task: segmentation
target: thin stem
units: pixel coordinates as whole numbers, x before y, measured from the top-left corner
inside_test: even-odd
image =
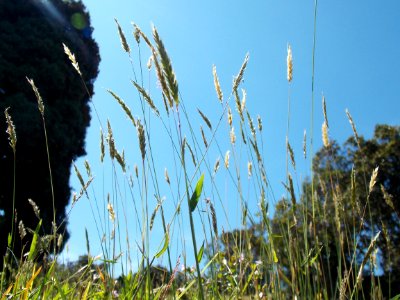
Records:
[[[197,258],[197,246],[195,234],[193,218],[192,213],[190,210],[190,204],[189,206],[190,198],[189,193],[188,178],[186,170],[185,157],[183,152],[182,155],[181,160],[184,171],[185,179],[185,185],[186,189],[187,201],[189,213],[190,224],[192,239],[194,254],[194,256],[196,264],[197,273],[199,288],[199,293],[200,299],[204,300],[204,296],[201,276],[201,272],[198,259]],[[179,136],[181,147],[182,149],[183,142],[180,123],[180,116],[178,108],[177,110],[178,124],[179,132]]]
[[[315,0],[314,5],[314,29],[313,40],[312,61],[312,73],[311,94],[311,125],[310,136],[311,168],[311,177],[312,179],[311,184],[312,192],[311,196],[312,202],[312,211],[313,221],[315,217],[314,196],[314,190],[313,169],[313,159],[312,161],[313,153],[313,146],[314,112],[314,94],[315,72],[315,60],[316,38],[316,30],[317,12],[317,8],[318,0]]]
[[[52,198],[53,214],[53,225],[55,229],[56,227],[56,219],[55,200],[54,189],[52,173],[50,158],[50,154],[48,144],[48,139],[44,115],[42,114],[43,127],[45,136],[45,140],[47,156],[48,166],[49,170],[50,182]],[[54,255],[56,255],[56,232],[54,229],[53,235],[53,239]],[[53,226],[52,229],[53,231]]]
[[[14,235],[15,209],[16,188],[16,151],[17,150],[13,149],[14,160],[13,167],[14,171],[13,178],[13,202],[12,217],[12,221],[11,240],[8,245],[12,250],[14,247]]]

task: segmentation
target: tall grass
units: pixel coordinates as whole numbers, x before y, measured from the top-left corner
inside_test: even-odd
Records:
[[[62,237],[55,228],[52,238],[53,254],[43,260],[44,237],[40,236],[41,219],[38,213],[38,227],[32,230],[32,239],[29,251],[15,264],[6,256],[1,279],[1,299],[17,298],[28,299],[223,299],[327,299],[331,297],[343,299],[360,299],[366,296],[358,288],[363,275],[364,266],[373,258],[376,241],[380,233],[373,236],[361,264],[357,263],[357,235],[364,227],[353,220],[356,216],[364,216],[367,209],[354,202],[350,208],[353,219],[346,219],[342,192],[334,184],[337,175],[333,171],[328,174],[329,183],[311,177],[311,191],[300,192],[296,169],[296,158],[289,139],[290,117],[290,86],[288,93],[286,199],[275,203],[264,159],[262,134],[263,126],[261,116],[254,118],[246,105],[246,90],[239,91],[249,59],[247,54],[229,89],[220,85],[215,65],[209,75],[215,86],[215,105],[218,116],[212,119],[204,113],[204,107],[198,107],[195,113],[179,91],[178,81],[165,46],[154,26],[151,39],[138,26],[134,25],[134,39],[138,49],[136,58],[120,24],[116,21],[122,47],[132,68],[132,88],[138,99],[137,103],[126,103],[115,91],[109,90],[110,97],[118,103],[129,124],[137,133],[137,165],[127,161],[124,150],[120,150],[111,122],[104,127],[93,102],[100,126],[100,160],[111,181],[111,192],[105,189],[99,194],[89,163],[85,163],[86,176],[74,165],[76,175],[81,185],[81,190],[73,197],[72,208],[85,197],[89,201],[102,253],[96,257],[91,254],[89,237],[86,231],[87,256],[75,264],[63,265],[56,247]],[[331,249],[332,242],[338,258],[338,270],[331,270],[321,249]],[[327,110],[324,102],[322,138],[325,149],[330,150]],[[238,206],[238,229],[218,227],[222,223],[229,225],[231,218],[230,214],[234,205]],[[73,54],[65,44],[64,49],[83,84],[85,79]],[[276,204],[276,212],[286,216],[281,223],[272,222],[269,204]],[[45,131],[44,104],[33,81],[29,80],[37,97]],[[153,131],[162,129],[168,144],[161,147],[155,140]],[[293,81],[292,49],[288,46],[288,82]],[[6,109],[11,145],[16,154],[12,121]],[[169,157],[169,171],[155,158],[163,152]],[[316,187],[323,192],[332,203],[317,201]],[[329,240],[330,233],[326,221],[335,223],[335,240]],[[143,52],[152,56],[147,65],[149,73],[145,76]],[[367,189],[373,190],[378,169],[372,175]],[[223,181],[229,186],[229,203],[224,198]],[[313,156],[313,119],[310,138],[311,145],[308,156]],[[154,94],[150,92],[156,79],[161,90]],[[371,287],[371,294],[380,294],[380,284]],[[312,112],[314,105],[314,74],[312,84]],[[306,135],[304,134],[304,159],[306,155]],[[323,228],[323,235],[317,234],[316,228]],[[354,247],[344,248],[344,240]],[[49,173],[51,149],[47,148],[49,160]],[[128,105],[140,108],[133,112]],[[344,257],[352,257],[350,265]],[[151,76],[153,69],[156,75],[155,81]],[[313,75],[315,46],[314,41],[313,56]],[[199,131],[196,123],[202,123]],[[222,137],[230,142],[224,144]],[[356,129],[350,116],[351,125]]]

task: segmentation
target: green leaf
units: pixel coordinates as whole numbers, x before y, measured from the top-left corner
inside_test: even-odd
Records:
[[[37,244],[39,236],[38,232],[39,232],[42,222],[42,220],[40,220],[35,230],[32,240],[28,257],[29,260],[32,260],[36,254],[37,250]]]
[[[91,285],[91,281],[89,281],[87,286],[82,296],[82,300],[86,300],[88,297],[89,292]]]
[[[101,259],[102,262],[112,264],[116,264],[117,262],[117,260],[115,259],[108,259],[110,260],[106,259]]]
[[[313,264],[318,257],[323,247],[322,246],[317,250],[314,248],[313,248],[309,251],[308,255],[303,261],[301,265],[302,267],[308,264],[309,266]],[[316,252],[314,257],[312,257],[312,256],[314,252]]]
[[[273,238],[283,238],[283,235],[273,234],[270,236]]]
[[[164,238],[164,244],[162,248],[155,256],[157,258],[158,258],[163,255],[163,253],[167,250],[169,243],[169,236],[168,232],[166,232]]]
[[[12,236],[10,232],[8,235],[8,247],[11,248]]]
[[[310,261],[309,265],[315,264],[314,263],[319,256],[320,253],[323,247],[322,245],[316,254]]]
[[[275,250],[273,248],[272,250],[274,263],[278,263],[278,261],[279,261]]]
[[[203,256],[204,248],[204,241],[197,255],[197,262],[201,262]]]
[[[189,202],[189,208],[191,213],[194,211],[197,205],[202,192],[203,187],[204,175],[205,174],[202,174],[196,185],[195,191],[193,193],[191,198]]]
[[[160,299],[164,290],[162,287],[160,288],[159,288],[156,295],[155,294],[154,300],[156,300]]]

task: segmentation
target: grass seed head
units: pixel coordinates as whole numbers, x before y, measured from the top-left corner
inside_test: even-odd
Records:
[[[234,78],[233,85],[233,91],[236,91],[243,78],[244,72],[247,66],[247,65],[249,58],[249,53],[247,53],[245,57],[244,61],[239,71],[238,75]]]
[[[195,167],[196,165],[197,167],[197,164],[195,156],[191,146],[190,145],[186,140],[186,144],[188,148],[191,155],[192,161]]]
[[[63,235],[61,234],[58,235],[57,246],[59,248],[61,248],[63,241]]]
[[[162,200],[159,202],[158,202],[151,216],[150,221],[150,227],[149,225],[150,231],[151,231],[153,227],[155,218],[159,209],[161,206],[161,204]]]
[[[34,212],[36,217],[39,219],[40,219],[40,210],[36,203],[31,199],[28,199],[29,204],[32,206]]]
[[[115,151],[115,156],[117,161],[121,167],[124,174],[125,172],[126,174],[126,164],[124,150],[122,150],[122,153],[120,153],[117,151]]]
[[[214,84],[217,95],[218,98],[221,103],[223,102],[223,94],[220,86],[219,79],[217,73],[216,67],[217,66],[213,65],[213,72]]]
[[[146,151],[146,143],[145,134],[143,126],[140,121],[139,119],[137,122],[137,128],[139,143],[142,159],[144,162]]]
[[[168,184],[169,186],[170,184],[170,180],[169,175],[167,169],[168,168],[165,168],[164,175],[165,179]]]
[[[88,176],[91,177],[92,173],[91,172],[91,168],[89,163],[88,160],[85,160],[84,165]]]
[[[247,166],[248,172],[248,177],[251,177],[252,175],[252,171],[253,167],[252,162],[248,162]]]
[[[242,89],[242,99],[241,103],[240,108],[242,112],[245,110],[246,106],[247,93],[245,89]]]
[[[19,233],[21,240],[26,236],[26,230],[22,220],[20,220],[18,225]]]
[[[291,82],[293,78],[293,65],[292,52],[290,44],[288,44],[287,49],[287,78],[288,82]]]
[[[10,115],[9,114],[9,107],[4,110],[7,126],[6,133],[8,134],[9,138],[9,143],[15,154],[16,151],[16,148],[17,138],[14,124]]]
[[[206,115],[199,109],[197,109],[200,115],[206,124],[209,129],[212,130],[212,126],[210,121]]]
[[[262,120],[260,116],[261,115],[257,115],[257,119],[258,129],[261,133],[262,131],[263,126],[262,124]]]
[[[324,147],[327,148],[329,147],[329,142],[328,131],[328,127],[326,123],[327,122],[323,122],[322,127],[322,139]]]
[[[230,133],[230,141],[232,145],[234,145],[236,141],[236,137],[234,129],[234,127],[232,127]]]
[[[353,131],[354,137],[359,148],[360,149],[361,149],[359,141],[359,137],[357,132],[356,127],[353,120],[351,115],[349,111],[348,110],[347,108],[346,110],[346,114],[348,118],[348,119]]]
[[[81,77],[82,75],[82,74],[80,70],[78,62],[76,60],[75,56],[65,44],[63,42],[62,46],[63,44],[64,51],[65,53],[68,57],[72,65],[78,73]]]
[[[136,127],[136,121],[132,114],[130,109],[123,100],[122,98],[121,98],[116,94],[112,91],[111,90],[107,90],[108,94],[109,92],[118,103],[124,111],[135,127]]]
[[[52,235],[53,233],[55,237],[57,233],[57,225],[53,220],[52,225]]]
[[[115,143],[111,126],[109,120],[107,120],[107,124],[108,132],[107,141],[109,145],[109,150],[111,159],[114,159],[115,157],[116,150]]]
[[[114,19],[117,26],[120,39],[121,43],[121,45],[124,51],[130,54],[130,50],[131,52],[129,45],[127,41],[124,33],[120,25],[117,20],[118,19]]]
[[[134,166],[135,175],[137,179],[139,175],[138,171],[138,167],[136,163]]]
[[[322,96],[322,104],[323,110],[324,120],[328,128],[329,128],[329,126],[327,114],[326,103],[325,96]]]
[[[218,233],[217,218],[215,209],[213,204],[211,200],[207,198],[206,201],[210,208],[210,212],[212,221],[212,225],[214,233],[215,238],[219,237],[218,236]]]
[[[362,276],[364,267],[365,265],[368,261],[373,249],[374,249],[376,242],[379,237],[381,232],[379,231],[371,241],[370,245],[369,246],[361,264],[359,268],[359,270],[356,281],[356,286],[361,283]]]
[[[393,196],[388,193],[382,184],[380,185],[381,191],[382,193],[385,201],[388,206],[394,211],[396,211],[393,201]]]
[[[151,55],[148,60],[147,65],[147,69],[150,70],[151,70],[152,65],[153,61],[153,55]]]
[[[104,130],[100,129],[100,151],[101,149],[100,155],[100,159],[102,163],[104,161],[105,153],[105,149],[104,138],[103,131]]]
[[[238,93],[236,89],[234,92],[236,108],[242,121],[244,122],[244,120],[242,108],[241,101]]]
[[[108,209],[110,219],[114,222],[115,220],[115,212],[111,203],[109,201],[107,205],[107,211]]]
[[[157,47],[157,51],[159,56],[161,60],[161,65],[162,71],[165,77],[169,93],[176,106],[179,104],[179,91],[178,84],[174,70],[173,70],[171,61],[168,55],[165,47],[154,25],[153,28],[153,37]]]
[[[220,165],[220,157],[218,157],[214,165],[214,174],[216,174],[219,169]]]
[[[139,43],[140,45],[140,36],[141,36],[139,28],[135,25],[134,24],[134,29],[135,27],[133,34],[135,39],[138,45]]]
[[[208,142],[205,136],[205,134],[203,130],[202,126],[200,126],[201,133],[203,141],[204,144],[207,149],[208,147]]]
[[[230,152],[229,150],[228,150],[225,155],[224,164],[225,164],[225,168],[227,169],[229,168]]]
[[[229,126],[232,126],[233,118],[231,109],[229,106],[228,111],[228,122]]]
[[[347,299],[346,294],[347,285],[348,275],[347,271],[345,271],[343,278],[341,281],[339,291],[339,300],[343,300]]]
[[[153,101],[150,96],[139,84],[132,80],[132,83],[143,97],[148,104],[157,116],[159,116],[159,112]],[[134,124],[136,128],[136,121],[134,121]]]
[[[75,164],[74,162],[73,164],[76,175],[77,176],[82,187],[86,186],[85,185],[83,178],[79,170]]]
[[[247,144],[245,135],[242,124],[240,122],[240,129],[242,140],[245,145]]]
[[[250,115],[248,111],[247,112],[246,111],[248,120],[249,124],[249,127],[252,135],[255,140],[256,137],[256,130],[254,125],[253,120]]]
[[[289,190],[291,197],[292,206],[294,211],[295,211],[296,203],[296,199],[294,190],[293,181],[291,174],[289,172],[288,176],[289,186]]]
[[[295,161],[294,152],[288,140],[288,139],[286,140],[287,144],[287,149],[289,153],[290,158],[292,165],[294,168],[295,169],[296,169],[296,165]]]
[[[379,167],[376,167],[373,171],[373,172],[370,179],[369,188],[369,193],[371,193],[376,183],[377,178],[378,174]]]
[[[186,139],[186,136],[185,136],[182,142],[181,147],[181,155],[183,162],[185,158]]]
[[[42,116],[44,116],[44,106],[42,98],[33,80],[26,77],[27,80],[30,85],[31,85],[32,89],[34,92],[37,99],[38,104],[38,108]]]

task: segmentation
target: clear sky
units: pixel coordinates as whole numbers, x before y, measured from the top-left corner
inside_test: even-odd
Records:
[[[233,78],[237,73],[248,51],[250,58],[242,86],[247,92],[247,106],[254,119],[258,113],[263,119],[264,157],[272,190],[277,200],[284,194],[281,182],[285,180],[286,165],[285,146],[287,119],[288,85],[286,78],[286,64],[287,44],[291,43],[294,65],[294,78],[290,87],[291,109],[289,138],[298,162],[297,178],[300,182],[308,175],[310,162],[302,159],[303,130],[310,132],[312,56],[314,11],[314,1],[266,1],[211,1],[153,0],[149,1],[127,0],[83,0],[90,13],[94,37],[99,44],[101,56],[100,74],[96,80],[94,102],[103,123],[109,118],[114,130],[117,146],[125,149],[130,166],[140,162],[136,133],[117,104],[105,89],[111,89],[123,98],[135,115],[140,115],[138,96],[130,82],[133,76],[129,60],[121,48],[114,18],[118,19],[133,49],[133,62],[138,60],[131,22],[135,22],[151,37],[151,23],[157,27],[172,60],[182,96],[188,111],[194,115],[193,124],[197,129],[202,123],[195,110],[199,108],[215,123],[220,113],[213,84],[212,65],[216,65],[224,94],[229,95]],[[397,0],[387,1],[323,1],[318,2],[315,63],[315,99],[314,152],[321,147],[321,125],[323,121],[321,106],[321,96],[326,96],[331,138],[342,142],[353,134],[344,111],[347,107],[350,111],[360,134],[370,138],[377,123],[399,125],[400,47],[400,4]],[[88,229],[93,254],[100,254],[99,240],[87,199],[82,198],[72,210],[69,222],[70,238],[68,256],[72,259],[86,252],[84,228]],[[87,157],[78,160],[76,164],[83,172],[83,162],[86,158],[92,165],[95,176],[94,190],[99,198],[103,198],[103,191],[111,188],[107,182],[110,170],[99,166],[99,123],[92,112],[92,124],[87,133],[86,143]],[[157,155],[160,178],[165,167],[169,167],[169,153],[163,149],[163,129],[156,121],[152,126],[152,145]],[[228,145],[229,137],[225,127],[218,137],[223,145]],[[79,192],[80,185],[76,178],[72,175],[71,186]],[[154,234],[156,248],[163,235],[161,229]],[[154,83],[149,89],[159,100],[159,91]],[[210,163],[213,164],[219,153],[211,153]],[[143,63],[147,62],[148,52],[143,51],[143,57]],[[237,214],[232,211],[234,220],[238,220]],[[150,206],[151,212],[155,205],[154,200]],[[164,107],[158,101],[159,109]],[[217,214],[223,214],[218,208]],[[154,71],[151,75],[154,81]]]

